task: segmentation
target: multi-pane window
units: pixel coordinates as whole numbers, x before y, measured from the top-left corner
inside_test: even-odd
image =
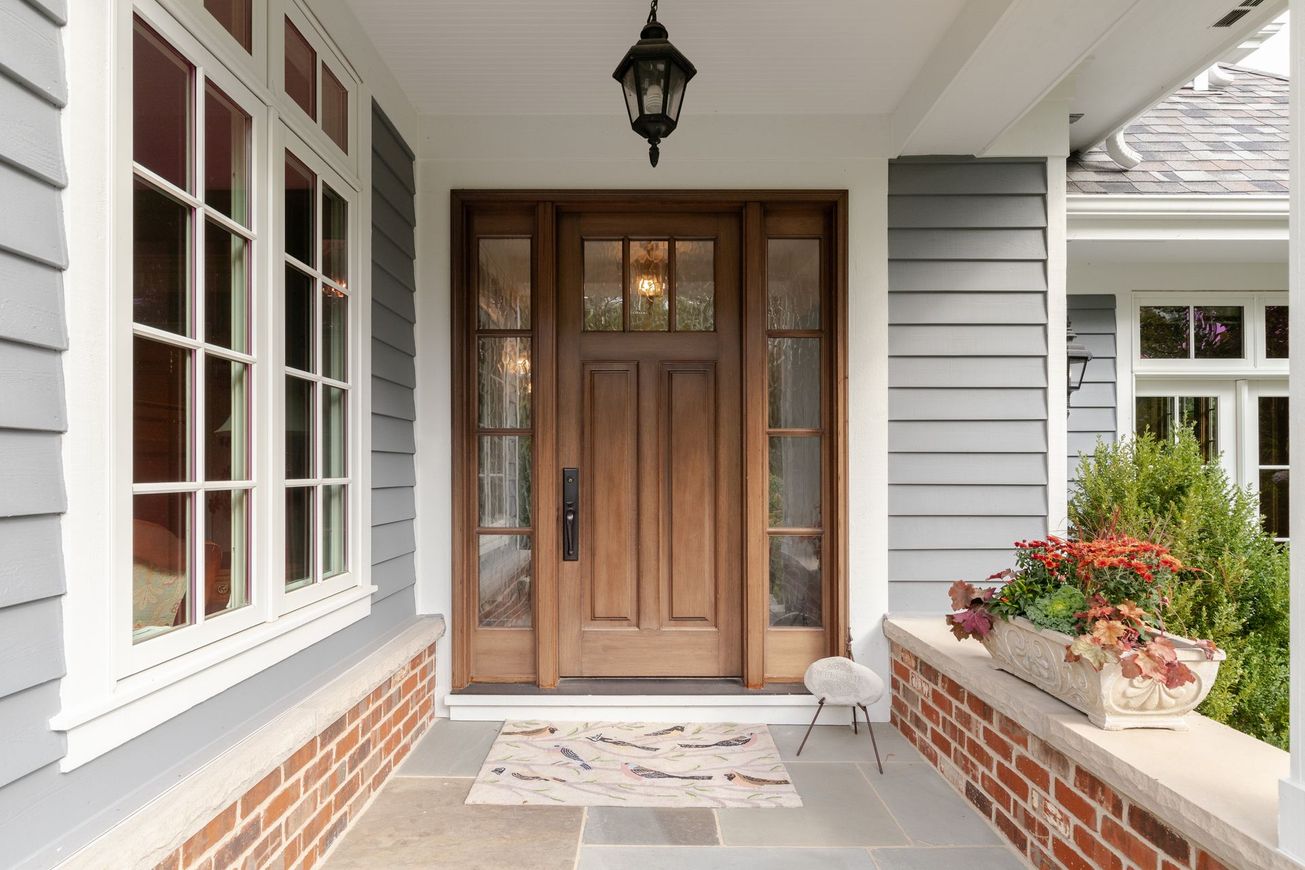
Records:
[[[588,332],[614,331],[647,332],[711,332],[715,330],[715,241],[710,239],[585,239],[583,251],[583,329]]]
[[[1243,306],[1225,305],[1144,305],[1139,308],[1140,338],[1140,359],[1155,359],[1240,360],[1245,357],[1245,310]]]
[[[1197,442],[1205,462],[1217,461],[1220,453],[1219,432],[1219,399],[1215,396],[1167,396],[1138,396],[1135,401],[1135,431],[1139,434],[1149,433],[1160,440],[1174,439],[1182,428],[1191,431]]]
[[[767,243],[766,274],[767,301],[768,389],[767,418],[769,482],[768,511],[770,626],[816,627],[823,626],[823,561],[825,556],[823,446],[825,434],[822,393],[825,338],[822,328],[823,276],[821,242],[818,238],[770,238]]]
[[[1264,518],[1265,529],[1276,538],[1284,541],[1289,535],[1289,445],[1288,398],[1284,396],[1259,396],[1257,403],[1258,442],[1256,461],[1261,514]]]
[[[284,20],[284,69],[283,80],[285,93],[312,119],[343,152],[349,153],[349,89],[328,63],[320,59],[319,53],[307,35],[287,16]]]
[[[251,341],[251,267],[255,242],[250,204],[252,114],[140,18],[133,24],[132,382],[132,639],[137,643],[241,609],[250,603],[251,523],[256,522],[250,432],[257,359]]]
[[[285,589],[290,592],[342,574],[348,570],[347,534],[350,475],[348,448],[350,286],[349,281],[349,202],[289,149],[284,153],[284,248],[283,257],[284,371]]]
[[[532,241],[529,237],[480,238],[476,266],[477,308],[477,379],[476,402],[477,454],[478,626],[486,628],[529,628],[532,624],[533,531],[532,510],[532,341],[531,337]]]

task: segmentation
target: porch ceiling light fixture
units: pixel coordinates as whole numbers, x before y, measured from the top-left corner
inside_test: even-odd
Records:
[[[639,41],[630,48],[612,76],[623,86],[631,128],[650,143],[649,156],[651,165],[656,167],[659,157],[659,143],[676,129],[687,83],[696,73],[696,67],[669,41],[667,29],[657,20],[658,0],[652,0],[647,21],[641,32]]]
[[[1068,388],[1067,394],[1071,395],[1082,386],[1087,365],[1093,357],[1091,351],[1077,341],[1078,337],[1071,325],[1067,324],[1066,341]]]

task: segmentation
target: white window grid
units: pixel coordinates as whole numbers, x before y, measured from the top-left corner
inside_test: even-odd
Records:
[[[1279,292],[1247,292],[1204,292],[1186,293],[1164,292],[1134,293],[1132,301],[1132,323],[1133,369],[1138,375],[1188,377],[1226,377],[1283,374],[1287,371],[1287,359],[1268,359],[1264,309],[1270,305],[1287,305],[1287,294]],[[1243,311],[1243,355],[1237,359],[1201,359],[1192,357],[1176,359],[1147,359],[1142,357],[1141,334],[1141,310],[1151,306],[1174,307],[1241,307]],[[1192,340],[1193,318],[1189,318],[1189,345]]]

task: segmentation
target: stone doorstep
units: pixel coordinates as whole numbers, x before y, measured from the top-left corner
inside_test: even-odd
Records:
[[[1189,714],[1190,728],[1187,732],[1144,729],[1107,732],[1088,723],[1086,716],[1024,681],[996,669],[987,651],[977,642],[958,642],[940,616],[930,617],[888,617],[884,623],[886,638],[985,700],[989,705],[1088,770],[1108,786],[1142,806],[1196,844],[1216,855],[1237,855],[1263,870],[1300,870],[1300,865],[1277,849],[1278,790],[1280,780],[1289,774],[1289,753],[1195,713]],[[1236,780],[1229,780],[1230,764],[1239,772]]]
[[[315,738],[384,682],[444,635],[445,623],[442,616],[423,617],[306,698],[281,713],[170,788],[59,864],[60,870],[97,870],[106,866],[153,867],[176,851],[187,839],[247,793],[307,742]],[[249,758],[268,759],[268,764],[250,766]]]

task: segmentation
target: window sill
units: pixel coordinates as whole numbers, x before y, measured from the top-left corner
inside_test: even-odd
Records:
[[[66,733],[67,751],[59,768],[66,773],[112,750],[156,726],[366,617],[371,611],[371,594],[377,589],[371,585],[353,588],[288,614],[275,621],[259,625],[157,667],[119,681],[106,695],[75,706],[67,706],[50,721],[51,729]]]

